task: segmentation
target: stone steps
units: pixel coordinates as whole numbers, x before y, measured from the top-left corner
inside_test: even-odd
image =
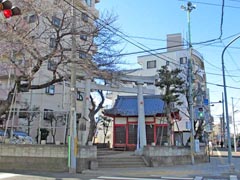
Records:
[[[140,167],[146,167],[146,166],[143,160],[140,156],[135,156],[133,157],[108,157],[106,158],[102,157],[98,157],[98,167],[101,168],[123,168]]]
[[[141,167],[146,167],[146,165],[144,161],[141,156],[138,156],[134,155],[134,152],[128,151],[117,151],[105,149],[101,149],[97,151],[98,168],[122,168]]]

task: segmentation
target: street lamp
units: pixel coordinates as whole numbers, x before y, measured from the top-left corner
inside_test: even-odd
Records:
[[[181,8],[186,11],[187,11],[188,25],[188,41],[189,41],[188,45],[189,51],[188,68],[189,72],[188,71],[189,79],[188,78],[189,86],[189,90],[188,88],[189,94],[189,98],[188,96],[189,102],[189,110],[191,125],[191,132],[190,136],[191,142],[191,161],[193,165],[194,163],[194,124],[193,107],[193,91],[192,93],[193,86],[192,82],[193,78],[192,69],[192,57],[191,59],[192,53],[191,35],[190,20],[190,14],[192,10],[196,8],[197,7],[193,6],[191,2],[188,2],[186,7],[182,5]]]
[[[231,41],[231,42],[227,44],[227,46],[223,49],[221,57],[222,63],[222,67],[223,79],[224,95],[225,102],[226,116],[227,128],[228,144],[228,162],[230,166],[232,164],[232,160],[231,145],[230,131],[229,124],[229,117],[228,110],[227,95],[226,82],[225,75],[224,58],[224,54],[227,48],[235,41],[239,38],[240,38],[240,35],[238,36]]]

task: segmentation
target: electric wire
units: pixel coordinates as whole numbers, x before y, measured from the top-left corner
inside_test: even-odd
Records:
[[[124,33],[108,24],[108,26],[105,25],[103,20],[102,20],[99,18],[97,19],[100,20],[95,22],[98,23],[108,30],[115,33],[116,35],[124,40],[129,43],[142,50],[147,52],[148,53],[165,61],[167,62],[169,61],[165,59],[164,58],[153,53],[152,52],[149,48],[149,50],[144,49],[141,45],[135,43],[128,39],[127,38],[128,36]],[[64,0],[64,2],[65,2],[69,5],[75,9],[80,12],[84,12],[82,10],[74,6],[70,3],[68,1]],[[179,65],[179,63],[172,62],[168,62],[170,63],[175,65]],[[89,18],[95,21],[95,19],[89,16]],[[118,34],[119,32],[121,34]],[[118,33],[116,33],[117,31]],[[139,43],[138,41],[137,43]]]
[[[240,1],[238,0],[231,0],[229,1],[239,2],[240,4]]]
[[[140,43],[136,41],[139,44],[134,43],[128,39],[126,37],[130,38],[130,36],[129,36],[115,28],[110,25],[109,24],[107,28],[104,24],[105,28],[106,28],[112,32],[113,32],[113,29],[115,33],[116,32],[121,33],[119,34],[116,33],[116,35],[133,45],[146,52],[150,53],[150,54],[159,58],[167,62],[169,61],[151,52],[155,50],[152,50],[141,43]],[[209,40],[196,43],[193,43],[197,45],[199,44],[202,44],[211,42],[221,39],[222,35],[223,18],[224,14],[224,8],[225,4],[224,3],[225,1],[223,0],[222,3],[222,10],[221,17],[220,30],[220,34],[218,38]],[[65,2],[80,12],[82,12],[82,10],[76,7],[73,7],[71,3],[70,3],[65,0],[64,0]],[[170,62],[168,63],[171,63],[175,65],[179,65],[178,63]],[[140,46],[144,46],[144,47],[149,49],[147,50]],[[98,19],[103,22],[100,18]],[[96,19],[91,18],[94,20]],[[103,25],[102,23],[101,25]],[[125,37],[123,37],[124,35]],[[174,61],[176,61],[175,59]]]
[[[206,82],[207,84],[212,85],[223,87],[225,86],[223,84],[219,84],[208,82]],[[240,88],[238,87],[230,86],[226,86],[226,87],[231,89],[235,89],[239,90]]]
[[[222,74],[214,73],[206,72],[206,74],[218,76],[222,76]],[[227,78],[228,76],[231,77],[240,77],[240,74],[239,76],[235,75],[226,75]]]
[[[218,6],[219,7],[223,5],[220,4],[210,3],[198,1],[190,1],[193,3],[207,5],[214,6]],[[236,6],[226,5],[224,6],[228,8],[240,9],[240,6]],[[188,0],[180,0],[178,1],[188,2]],[[230,0],[232,1],[234,0]]]
[[[103,24],[104,21],[99,18],[100,19],[97,19],[101,21],[101,24],[98,20],[98,22],[96,22],[103,26],[107,29],[111,31],[112,32],[117,32],[121,34],[115,34],[127,42],[142,50],[144,50],[141,53],[146,52],[165,61],[175,65],[179,65],[179,63],[170,62],[166,59],[165,59],[158,55],[152,53],[152,51],[160,50],[165,49],[167,48],[150,49],[147,50],[142,47],[143,45],[146,49],[146,46],[141,44],[142,43],[137,42],[138,44],[135,43],[128,39],[127,38],[131,37],[129,36],[115,28],[109,25],[108,24],[108,28],[105,24]],[[224,13],[225,1],[223,0],[222,3],[222,11],[221,15],[220,30],[220,34],[218,38],[213,39],[196,43],[193,44],[197,45],[206,43],[210,43],[219,40],[221,40],[222,36],[222,32],[223,21]],[[77,8],[70,3],[65,0],[64,0],[67,4],[76,9],[77,11],[82,12],[83,12],[82,10]],[[214,83],[207,82],[205,83],[218,86],[222,86],[223,88],[223,85],[216,84]],[[231,86],[227,86],[225,87],[236,89],[240,89],[240,88],[235,87]],[[90,18],[95,21],[95,19],[90,17],[88,18]],[[134,54],[137,52],[134,52],[130,54]],[[183,45],[182,45],[180,46],[185,46]],[[140,52],[138,52],[136,53],[140,53]],[[126,52],[125,54],[127,54]],[[123,37],[124,36],[126,37]]]

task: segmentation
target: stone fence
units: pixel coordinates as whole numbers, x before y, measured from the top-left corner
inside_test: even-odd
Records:
[[[143,155],[145,159],[149,166],[156,167],[160,166],[173,165],[187,164],[191,164],[192,161],[191,156],[191,151],[190,147],[184,147],[172,146],[174,147],[166,146],[159,147],[157,146],[145,146],[143,150]],[[194,152],[194,157],[195,163],[204,162],[208,162],[209,159],[207,154],[207,150],[205,146],[200,146],[198,153]]]
[[[0,170],[26,170],[41,171],[45,171],[68,172],[68,147],[64,145],[40,145],[18,144],[19,145],[11,144],[0,144]],[[89,169],[91,165],[91,162],[95,162],[97,158],[97,150],[95,146],[82,146],[78,148],[77,163],[77,172],[80,172],[85,169]]]

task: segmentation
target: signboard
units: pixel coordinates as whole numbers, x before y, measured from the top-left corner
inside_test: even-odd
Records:
[[[204,103],[203,101],[204,105],[208,105],[209,103],[208,99],[204,99]]]

